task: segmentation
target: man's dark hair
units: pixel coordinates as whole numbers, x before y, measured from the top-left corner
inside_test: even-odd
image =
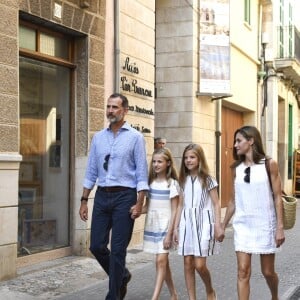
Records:
[[[120,97],[122,101],[122,107],[124,108],[128,108],[129,104],[127,97],[122,94],[118,93],[114,93],[108,98],[116,98]]]

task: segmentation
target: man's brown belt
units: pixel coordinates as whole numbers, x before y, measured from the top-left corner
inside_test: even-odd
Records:
[[[99,191],[110,192],[117,192],[124,191],[130,189],[129,187],[119,186],[113,186],[103,187],[99,186],[98,189]]]

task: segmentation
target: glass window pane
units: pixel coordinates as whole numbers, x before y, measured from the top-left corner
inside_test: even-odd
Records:
[[[23,48],[28,49],[34,51],[36,50],[36,31],[33,29],[27,27],[21,26],[19,28],[19,44],[20,48]]]
[[[68,44],[68,40],[60,38],[60,37],[53,36],[43,33],[41,33],[40,38],[40,52],[45,54],[64,59],[69,59]]]
[[[20,152],[23,158],[20,166],[19,181],[19,218],[18,239],[19,243],[18,256],[36,253],[69,245],[69,160],[70,112],[70,72],[69,68],[27,58],[20,57]]]
[[[250,0],[244,0],[244,21],[248,23],[249,25],[250,23],[250,18],[251,10],[250,12],[251,7]]]

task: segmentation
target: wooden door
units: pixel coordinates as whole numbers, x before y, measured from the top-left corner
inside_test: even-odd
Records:
[[[20,153],[24,157],[20,165],[19,180],[19,206],[20,216],[24,211],[24,215],[28,220],[33,218],[38,219],[42,218],[43,214],[42,197],[43,197],[42,190],[42,180],[43,166],[42,162],[46,152],[46,145],[45,141],[46,135],[46,123],[44,119],[33,118],[27,117],[28,118],[20,117]]]
[[[20,118],[20,132],[21,136],[20,149],[20,153],[24,156],[31,155],[29,156],[36,155],[45,155],[46,150],[45,141],[45,132],[46,128],[45,125],[46,123],[44,119],[32,118]]]
[[[233,161],[232,152],[233,148],[234,132],[239,128],[243,126],[243,117],[242,113],[235,111],[225,107],[222,107],[222,121],[221,144],[221,193],[220,191],[221,199],[221,207],[227,207],[229,199],[230,199],[232,190],[232,182],[230,165],[231,165]]]

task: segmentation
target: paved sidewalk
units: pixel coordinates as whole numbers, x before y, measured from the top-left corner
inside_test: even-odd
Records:
[[[0,283],[0,299],[11,300],[25,300],[48,299],[73,300],[105,300],[108,283],[106,275],[93,258],[71,256],[23,268],[18,271],[18,278]],[[295,227],[291,230],[286,231],[286,241],[282,251],[276,255],[276,267],[280,280],[279,292],[281,300],[298,300],[300,296],[290,297],[300,285],[300,205],[298,205],[297,214],[297,221]],[[222,245],[222,254],[208,258],[208,264],[219,300],[236,300],[236,260],[233,245],[233,234],[232,229],[227,229],[226,238]],[[127,260],[129,269],[134,276],[128,286],[127,300],[138,300],[151,299],[154,284],[155,274],[154,256],[143,252],[140,248],[128,250]],[[251,300],[270,300],[270,295],[266,283],[260,272],[259,256],[253,255],[251,286]],[[185,287],[182,258],[174,252],[170,256],[170,262],[174,279],[179,295],[179,299],[188,299]],[[201,280],[197,276],[197,299],[206,300]],[[169,300],[168,290],[164,286],[160,300]]]

